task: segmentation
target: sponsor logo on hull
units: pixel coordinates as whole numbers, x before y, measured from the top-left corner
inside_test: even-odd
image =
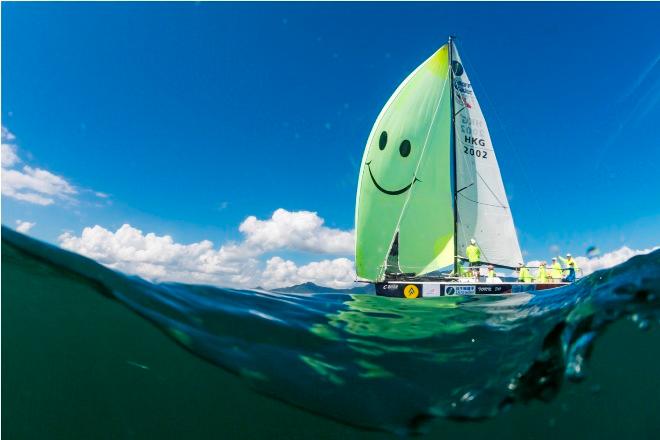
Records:
[[[376,283],[376,294],[380,296],[403,298],[424,298],[444,296],[464,296],[488,294],[522,293],[537,290],[535,284],[506,284],[502,283],[492,284],[455,284],[433,283],[390,283],[387,282],[383,283]],[[561,287],[558,285],[551,285],[554,287]],[[551,288],[548,284],[546,288]]]
[[[445,285],[444,288],[444,296],[457,296],[472,295],[476,294],[476,286],[472,285]]]

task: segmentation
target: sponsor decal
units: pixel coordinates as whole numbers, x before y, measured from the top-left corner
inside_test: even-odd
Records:
[[[511,289],[511,286],[502,284],[503,285],[493,285],[477,286],[477,294],[494,294],[505,293]]]
[[[473,91],[470,83],[466,83],[458,79],[456,80],[455,81],[455,89],[459,92],[463,94],[469,95],[473,94]]]
[[[439,284],[424,284],[423,287],[423,297],[437,297],[441,296],[441,288]]]
[[[419,290],[417,286],[412,284],[410,285],[406,285],[404,288],[404,296],[407,298],[417,298],[419,295]]]
[[[467,97],[464,94],[460,93],[456,95],[459,99],[464,107],[470,109],[472,108],[472,106],[468,101]]]
[[[462,65],[459,61],[453,60],[452,63],[452,68],[454,75],[459,76],[463,75],[464,71],[464,69]]]
[[[445,296],[452,296],[473,295],[477,292],[474,285],[447,285],[444,290]]]

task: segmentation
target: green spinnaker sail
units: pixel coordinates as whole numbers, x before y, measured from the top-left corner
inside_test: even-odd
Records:
[[[396,233],[398,231],[398,260],[401,271],[406,273],[423,274],[452,264],[454,249],[454,221],[450,169],[451,98],[448,61],[448,46],[444,45],[412,73],[397,89],[380,113],[368,139],[360,171],[356,203],[356,270],[359,277],[369,280],[383,280],[384,266]]]

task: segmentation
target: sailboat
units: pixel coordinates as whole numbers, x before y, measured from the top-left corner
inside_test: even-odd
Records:
[[[398,87],[382,109],[373,126],[365,148],[358,180],[355,217],[356,237],[356,271],[360,280],[375,283],[377,295],[412,298],[480,294],[502,294],[534,291],[558,287],[565,283],[539,283],[467,281],[459,276],[468,244],[474,239],[481,251],[480,263],[514,270],[523,260],[512,216],[497,160],[484,116],[456,47],[454,38],[450,37],[448,43],[442,46],[408,76]]]

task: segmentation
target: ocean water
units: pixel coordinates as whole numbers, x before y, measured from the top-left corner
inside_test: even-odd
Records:
[[[225,289],[172,283],[156,284],[115,272],[90,260],[2,228],[2,434],[8,438],[160,438],[391,438],[417,434],[432,438],[660,438],[660,339],[657,327],[660,316],[660,251],[634,258],[614,268],[592,274],[576,284],[532,295],[456,297],[410,300],[383,298],[365,294],[320,293],[306,294]]]

